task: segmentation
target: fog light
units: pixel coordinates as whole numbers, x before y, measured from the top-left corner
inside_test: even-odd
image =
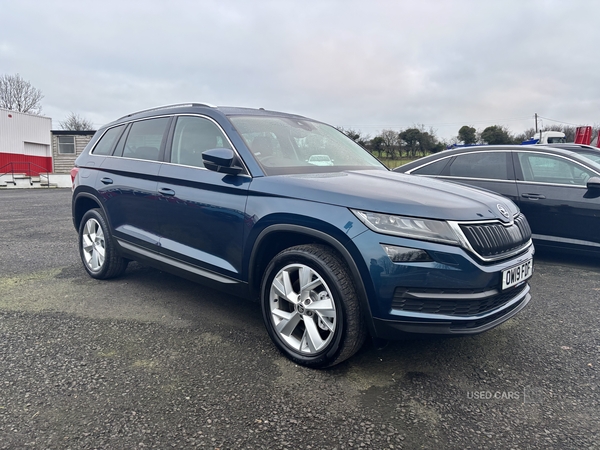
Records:
[[[426,251],[418,249],[396,246],[381,244],[384,250],[392,262],[429,262],[433,260]]]

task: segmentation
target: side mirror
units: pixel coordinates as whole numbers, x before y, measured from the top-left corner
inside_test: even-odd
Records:
[[[600,189],[600,177],[592,177],[588,179],[587,184],[587,189]]]
[[[243,171],[242,167],[235,165],[236,159],[236,155],[233,150],[225,148],[216,148],[207,150],[202,153],[202,157],[204,165],[208,170],[232,175],[236,175]]]

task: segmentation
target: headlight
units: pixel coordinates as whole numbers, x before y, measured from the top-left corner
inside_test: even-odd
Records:
[[[351,210],[366,226],[376,232],[391,235],[444,243],[456,245],[460,245],[460,239],[448,223],[444,221],[436,220],[415,218],[386,214],[355,210]]]

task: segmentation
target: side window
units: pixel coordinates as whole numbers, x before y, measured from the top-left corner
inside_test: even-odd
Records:
[[[126,125],[121,125],[110,129],[106,131],[97,144],[91,154],[98,155],[110,155],[115,143],[123,131]]]
[[[123,157],[155,161],[159,161],[159,153],[162,141],[170,119],[165,117],[156,119],[144,120],[133,123],[126,140],[123,151]]]
[[[470,153],[457,156],[449,168],[448,176],[471,178],[496,179],[505,180],[513,178],[509,176],[508,166],[510,159],[508,158],[509,153],[505,152],[483,152],[479,153]]]
[[[522,170],[524,181],[570,185],[585,186],[588,180],[594,173],[574,162],[550,155],[530,153],[519,153],[518,155]]]
[[[177,119],[173,140],[170,159],[172,163],[198,167],[204,167],[202,159],[202,152],[209,149],[218,148],[231,148],[227,139],[218,126],[209,120],[204,118],[187,116],[182,116]]]
[[[411,174],[422,175],[437,175],[441,174],[441,173],[448,163],[452,158],[450,157],[448,158],[442,159],[429,164],[425,166],[419,168],[411,172]]]

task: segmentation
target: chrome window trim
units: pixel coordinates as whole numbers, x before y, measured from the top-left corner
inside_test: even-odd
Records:
[[[464,180],[472,180],[490,182],[513,183],[517,180],[513,179],[509,180],[503,179],[485,178],[463,177],[451,176],[439,175],[435,176],[428,175],[431,177],[436,177],[440,179]],[[421,175],[416,175],[419,176]],[[427,175],[422,175],[425,176]]]
[[[583,189],[587,190],[588,189],[586,185],[560,184],[562,183],[551,183],[532,181],[517,180],[515,181],[519,184],[530,184],[537,185],[550,186],[554,186],[564,188],[564,187],[575,188]]]
[[[115,128],[122,125],[128,125],[131,123],[167,117],[167,118],[183,116],[199,117],[200,118],[207,119],[217,126],[222,133],[241,162],[243,166],[244,172],[237,175],[252,178],[250,172],[245,162],[232,142],[227,134],[219,124],[212,118],[203,114],[193,113],[175,113],[173,114],[168,114],[160,115],[138,119],[134,119],[122,122],[106,129],[94,144],[92,148],[89,152],[89,156],[108,158],[126,159],[136,161],[143,161],[156,163],[173,165],[198,169],[209,170],[204,167],[192,166],[175,163],[168,161],[158,161],[135,158],[125,156],[105,155],[95,155],[93,152],[98,143],[99,143],[108,130]]]

